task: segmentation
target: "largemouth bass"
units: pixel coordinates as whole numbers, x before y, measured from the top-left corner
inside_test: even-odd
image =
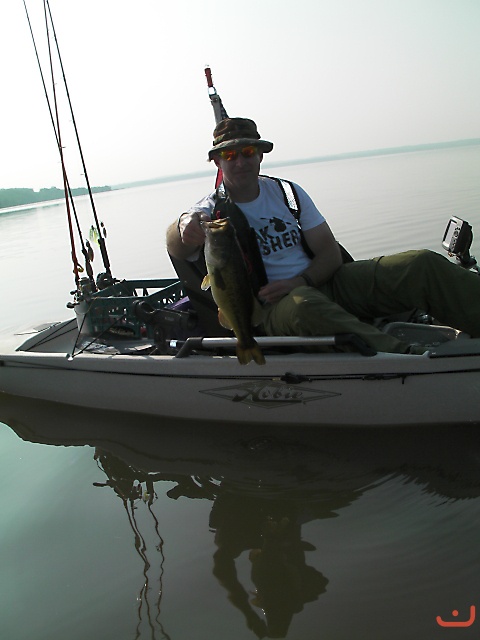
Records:
[[[244,258],[233,225],[227,217],[216,221],[200,221],[206,235],[205,246],[205,258],[208,272],[201,285],[202,291],[210,288],[214,299],[218,307],[218,316],[220,324],[224,327],[233,331],[238,340],[236,350],[237,358],[241,364],[248,364],[252,359],[258,364],[265,364],[265,359],[253,335],[253,326],[261,322],[261,307],[252,290],[248,276]]]

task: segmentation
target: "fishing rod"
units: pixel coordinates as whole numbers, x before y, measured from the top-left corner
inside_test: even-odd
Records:
[[[50,7],[49,0],[45,0],[48,8],[49,15],[57,51],[58,58],[63,77],[64,85],[69,106],[80,156],[89,196],[98,236],[97,240],[99,244],[103,262],[107,274],[111,277],[111,269],[104,236],[100,227],[89,179],[80,139],[69,91],[58,42],[55,28]]]
[[[38,66],[50,117],[58,149],[61,149],[61,143],[59,139],[51,104],[39,55],[28,11],[25,0],[23,0],[25,10],[28,23],[33,44]],[[91,262],[90,253],[90,247],[88,241],[86,247],[85,245],[77,214],[72,192],[66,173],[65,174],[69,197],[72,207],[83,254],[85,259],[85,269],[90,281],[95,289],[95,284]],[[78,270],[83,270],[78,264],[77,265]]]
[[[209,98],[214,112],[215,121],[217,125],[224,119],[229,117],[224,107],[220,96],[217,92],[213,82],[211,70],[208,64],[205,68],[205,74],[207,81]],[[219,187],[223,180],[223,175],[222,170],[218,167],[215,183],[215,188]]]
[[[78,289],[80,280],[78,265],[78,260],[76,255],[75,242],[73,232],[72,220],[68,195],[67,179],[61,139],[61,135],[57,100],[54,75],[49,32],[47,15],[46,11],[45,0],[44,1],[44,7],[45,21],[47,40],[51,74],[53,97],[56,119],[56,126],[58,147],[60,155],[67,212],[67,216],[71,245],[71,253],[73,264],[73,269],[75,277],[75,282]]]

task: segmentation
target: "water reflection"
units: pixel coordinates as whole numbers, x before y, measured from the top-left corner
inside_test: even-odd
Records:
[[[93,482],[95,487],[110,487],[122,502],[133,535],[135,550],[143,564],[143,573],[144,581],[137,598],[138,606],[137,610],[138,620],[135,638],[141,638],[142,621],[146,620],[152,639],[156,637],[155,633],[156,627],[160,630],[164,639],[170,640],[170,636],[166,632],[160,619],[163,589],[164,557],[164,542],[160,532],[160,524],[151,507],[157,498],[153,483],[164,478],[161,474],[152,474],[136,469],[117,457],[104,450],[97,448],[93,457],[107,477],[105,483]],[[156,544],[155,549],[160,555],[160,560],[149,561],[147,543],[136,517],[138,505],[144,504],[151,518],[150,526],[154,528]],[[153,567],[153,573],[158,567],[158,574],[151,583],[150,571]],[[155,595],[154,602],[150,601],[153,592]]]
[[[314,550],[316,546],[302,539],[301,526],[312,520],[336,516],[334,510],[348,505],[360,492],[342,492],[332,501],[319,494],[315,500],[301,488],[284,498],[275,496],[275,488],[270,483],[264,491],[260,481],[253,491],[249,482],[247,488],[241,482],[207,476],[187,476],[170,473],[149,473],[132,466],[105,450],[97,448],[94,457],[108,479],[103,483],[93,483],[98,487],[110,487],[122,501],[135,541],[135,549],[143,561],[145,582],[139,594],[139,622],[145,605],[149,627],[154,630],[154,623],[160,624],[163,566],[163,542],[159,529],[159,522],[150,508],[157,497],[155,483],[166,481],[175,482],[175,486],[165,492],[168,497],[175,500],[181,497],[213,501],[208,527],[215,532],[216,551],[213,556],[213,573],[225,590],[231,603],[243,613],[247,625],[258,638],[285,638],[293,615],[302,611],[305,604],[313,601],[326,591],[328,580],[321,572],[306,563],[306,552]],[[144,537],[136,521],[135,512],[143,503],[148,508],[158,541],[155,550],[161,553],[158,598],[154,604],[149,601],[151,563]],[[249,551],[251,566],[251,579],[257,591],[250,595],[237,576],[235,561],[244,551]],[[259,448],[256,439],[248,448]],[[269,442],[264,440],[262,444],[266,448]],[[169,637],[162,627],[165,638]]]
[[[154,506],[162,500],[184,499],[210,501],[208,521],[191,524],[213,531],[215,547],[211,563],[212,572],[233,607],[242,613],[246,626],[256,638],[285,638],[294,620],[328,591],[331,577],[323,573],[313,541],[303,532],[306,524],[332,518],[390,477],[400,474],[406,481],[422,484],[423,490],[453,500],[480,497],[479,443],[475,431],[467,427],[450,432],[412,429],[402,430],[321,430],[274,429],[270,431],[212,424],[206,421],[193,424],[165,424],[148,417],[76,410],[58,405],[1,396],[0,418],[25,440],[50,444],[94,446],[94,459],[106,479],[93,484],[100,490],[113,490],[122,505],[132,534],[132,543],[142,565],[143,581],[137,596],[136,638],[142,637],[142,627],[147,625],[147,637],[169,639],[175,635],[163,621],[165,558],[161,519]],[[249,580],[236,566],[242,554],[249,554]]]
[[[221,490],[215,499],[210,518],[210,527],[214,530],[217,549],[213,557],[213,573],[228,593],[229,601],[243,613],[248,627],[260,638],[284,638],[287,634],[293,615],[302,611],[305,604],[314,601],[326,590],[328,580],[319,570],[306,564],[306,552],[315,550],[314,545],[302,539],[301,526],[306,522],[317,517],[324,517],[319,507],[316,514],[300,503],[289,500],[267,499],[245,495],[235,487],[227,484],[221,486]],[[244,551],[248,551],[251,564],[251,578],[256,590],[250,601],[248,592],[237,576],[235,561]],[[261,617],[257,610],[264,612]]]

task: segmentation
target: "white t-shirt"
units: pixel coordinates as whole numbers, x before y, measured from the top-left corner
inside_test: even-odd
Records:
[[[308,267],[310,260],[303,249],[301,242],[301,237],[297,222],[285,203],[281,187],[273,180],[260,175],[259,180],[260,191],[259,195],[255,200],[245,203],[236,203],[246,217],[250,225],[254,229],[269,281],[284,279],[294,277]],[[323,223],[325,219],[306,192],[299,186],[293,183],[300,201],[301,213],[301,226],[304,231],[311,229]],[[188,212],[203,212],[211,217],[215,204],[215,191],[194,205]]]

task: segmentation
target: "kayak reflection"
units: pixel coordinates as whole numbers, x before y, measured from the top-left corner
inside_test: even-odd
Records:
[[[421,483],[425,491],[455,499],[480,496],[479,447],[475,430],[469,428],[437,431],[434,439],[430,430],[337,430],[251,429],[232,426],[222,429],[200,421],[195,426],[160,422],[154,418],[109,412],[70,409],[61,405],[16,399],[0,394],[0,419],[27,441],[71,446],[88,444],[94,448],[95,461],[105,475],[105,481],[93,483],[101,490],[111,488],[122,502],[132,533],[135,549],[142,562],[144,581],[137,598],[137,638],[142,622],[148,623],[153,639],[157,629],[165,639],[170,637],[162,622],[162,598],[164,594],[164,545],[160,515],[153,507],[162,492],[171,500],[182,498],[206,500],[212,503],[206,527],[214,532],[213,573],[232,605],[243,614],[246,625],[256,637],[282,638],[287,636],[292,620],[328,590],[330,576],[323,575],[314,546],[305,534],[305,525],[333,517],[387,478],[400,474],[408,481]],[[237,566],[241,554],[248,554],[249,576],[248,581]],[[146,510],[148,518],[137,518],[140,509]]]

